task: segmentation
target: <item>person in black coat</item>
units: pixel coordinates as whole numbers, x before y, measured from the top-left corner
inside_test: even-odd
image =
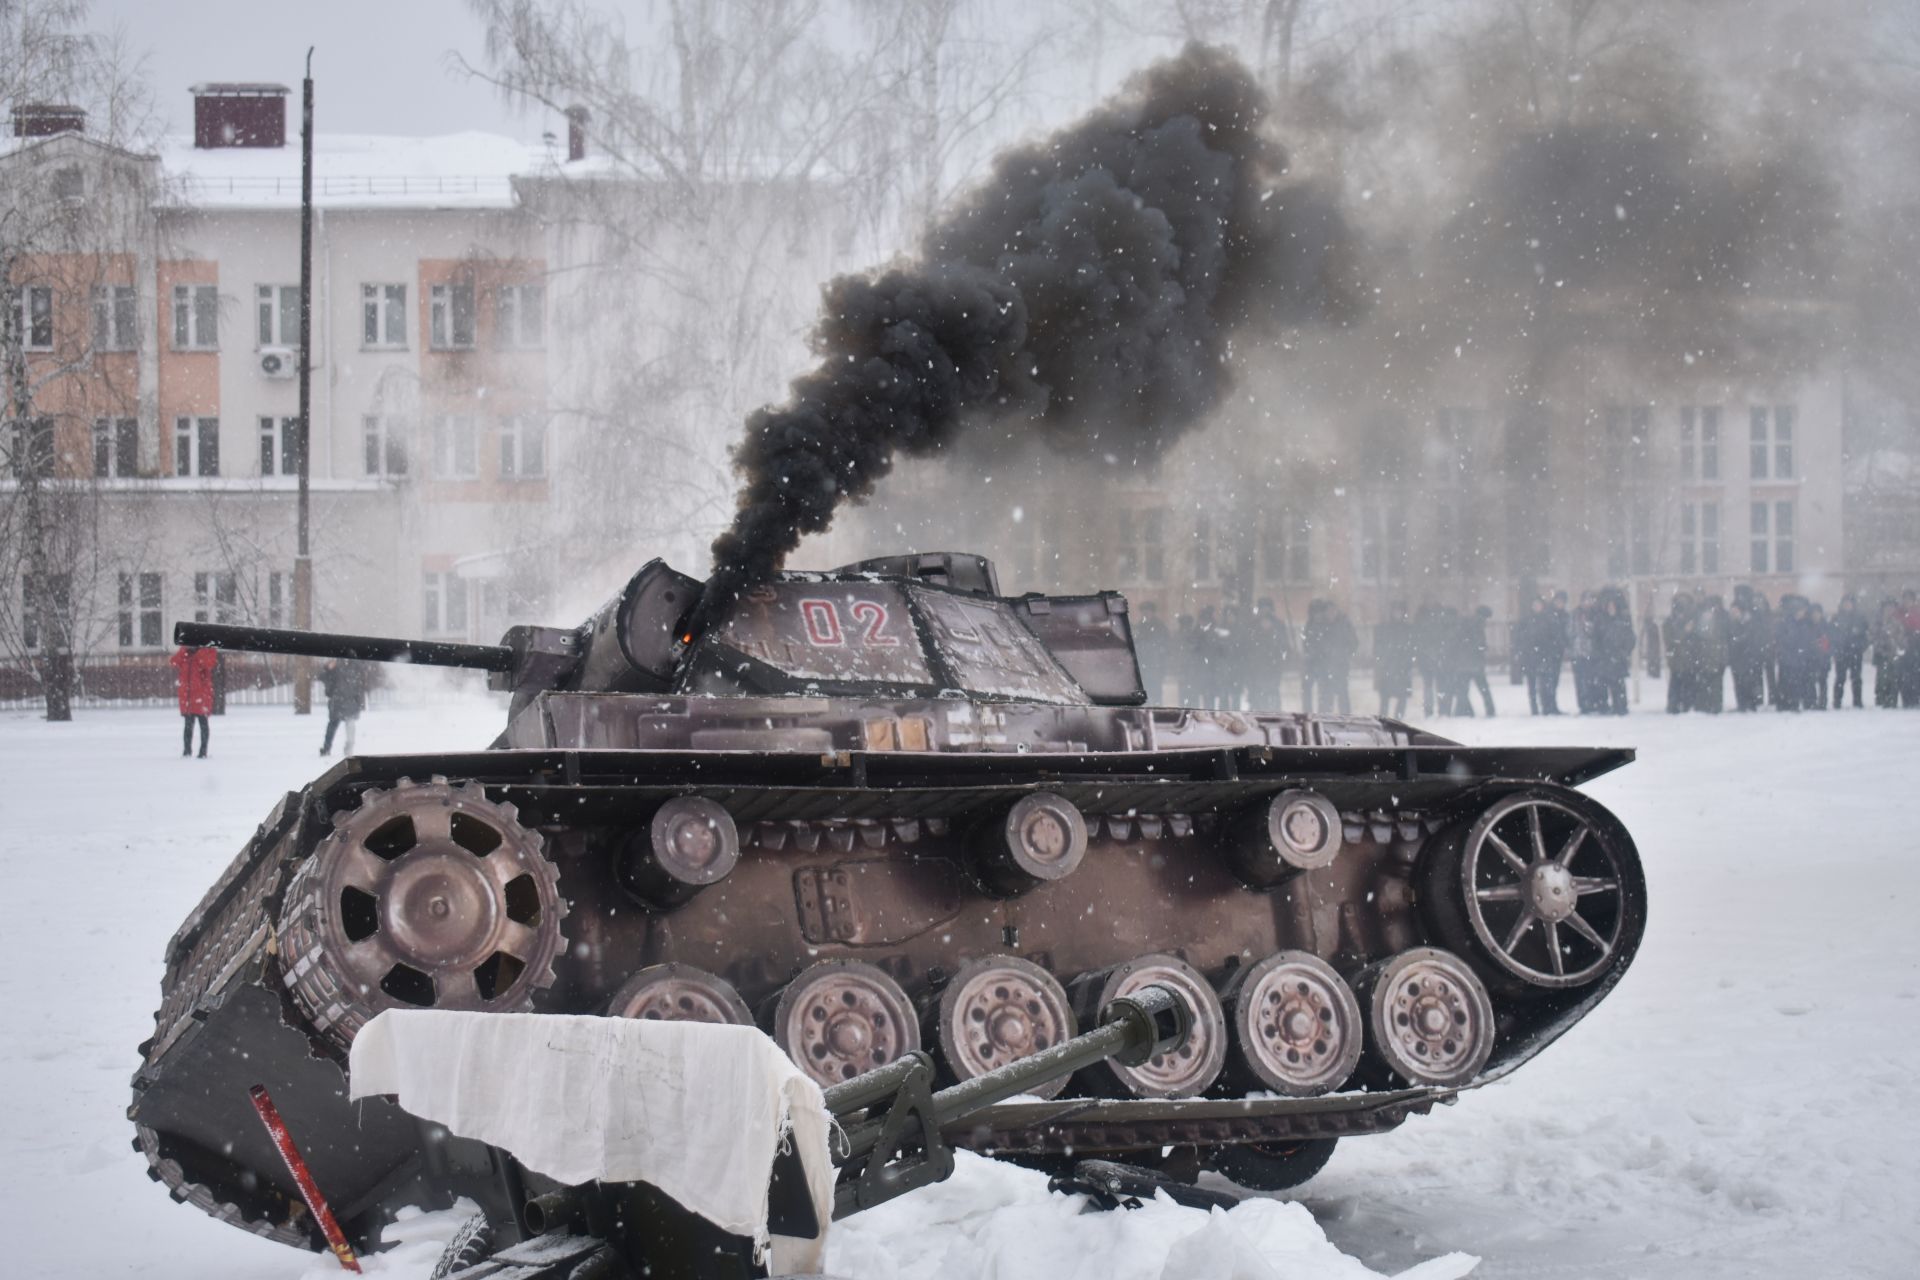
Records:
[[[1809,710],[1827,710],[1828,690],[1832,656],[1832,629],[1823,606],[1813,602],[1809,607],[1809,618],[1812,629],[1813,653],[1810,662],[1812,677],[1811,695],[1807,704]]]
[[[1852,705],[1856,708],[1863,708],[1863,662],[1868,648],[1871,628],[1865,613],[1859,608],[1855,595],[1848,593],[1842,597],[1830,624],[1832,644],[1833,676],[1832,707],[1841,708],[1849,679],[1852,683]]]
[[[1693,709],[1695,702],[1694,690],[1696,669],[1696,652],[1692,635],[1696,610],[1691,594],[1679,591],[1673,598],[1663,629],[1663,644],[1666,654],[1669,682],[1666,708],[1669,714],[1679,714]]]
[[[1696,709],[1712,714],[1723,712],[1726,674],[1730,661],[1730,619],[1719,596],[1708,596],[1701,602],[1694,625],[1695,652],[1694,695]]]
[[[1807,600],[1795,595],[1784,596],[1780,608],[1781,619],[1776,628],[1779,706],[1784,711],[1798,711],[1810,706],[1814,692],[1816,662],[1824,666],[1824,657],[1819,650],[1819,634]]]
[[[1609,587],[1598,599],[1594,626],[1595,670],[1597,682],[1595,709],[1600,714],[1627,715],[1627,685],[1636,638],[1628,603],[1623,592]]]
[[[336,732],[344,724],[344,752],[350,756],[353,752],[357,720],[365,707],[367,698],[367,679],[361,663],[329,659],[322,668],[321,681],[327,704],[328,719],[320,755],[329,756]]]
[[[1476,687],[1481,695],[1485,717],[1495,717],[1495,709],[1486,670],[1487,625],[1493,613],[1489,606],[1481,605],[1461,618],[1459,626],[1459,665],[1457,700],[1457,715],[1472,716],[1471,695]]]
[[[1412,621],[1412,639],[1415,664],[1421,679],[1423,714],[1429,717],[1435,714],[1436,702],[1443,708],[1439,714],[1446,714],[1447,688],[1444,669],[1447,644],[1447,629],[1442,609],[1430,600],[1422,603]]]
[[[1412,688],[1414,653],[1412,626],[1405,602],[1395,602],[1390,606],[1388,618],[1374,628],[1374,681],[1380,704],[1381,717],[1405,718]]]
[[[1751,595],[1743,597],[1737,591],[1735,600],[1729,611],[1727,634],[1728,663],[1732,674],[1735,710],[1739,712],[1754,712],[1765,703],[1763,644],[1759,632],[1759,626],[1751,611]]]
[[[1564,632],[1546,597],[1537,597],[1530,601],[1528,611],[1515,629],[1514,665],[1524,678],[1527,686],[1530,712],[1535,715],[1557,715],[1557,689],[1564,648]]]

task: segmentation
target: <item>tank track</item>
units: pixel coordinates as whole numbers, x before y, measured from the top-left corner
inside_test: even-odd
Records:
[[[131,1080],[134,1098],[126,1112],[137,1128],[132,1148],[146,1159],[148,1177],[166,1187],[173,1200],[195,1206],[214,1218],[273,1241],[303,1248],[317,1248],[316,1236],[303,1225],[304,1205],[283,1201],[283,1215],[277,1218],[244,1208],[231,1194],[197,1177],[192,1153],[174,1154],[154,1128],[142,1122],[144,1098],[166,1069],[168,1056],[192,1039],[239,988],[260,986],[271,963],[274,941],[271,913],[290,869],[297,860],[295,835],[302,796],[286,794],[170,940],[154,1035],[138,1047],[144,1061]]]
[[[162,1088],[186,1089],[223,1037],[268,1057],[267,1036],[285,1071],[323,1072],[337,1090],[344,1055],[293,998],[275,925],[301,865],[363,796],[412,778],[448,773],[495,805],[516,805],[536,824],[622,821],[667,797],[703,795],[724,804],[739,821],[741,845],[764,851],[881,852],[953,835],[955,825],[1043,785],[1082,806],[1094,836],[1146,848],[1214,833],[1225,815],[1287,779],[1309,777],[1335,803],[1343,837],[1403,850],[1407,863],[1449,819],[1447,806],[1475,789],[1579,782],[1631,759],[1631,753],[1554,750],[1521,752],[1418,745],[1303,753],[1258,747],[1131,754],[1125,758],[1031,754],[939,757],[840,752],[817,756],[730,751],[722,761],[674,752],[497,750],[458,756],[376,758],[346,761],[299,795],[285,797],[170,942],[162,998],[129,1109],[151,1177],[216,1218],[282,1243],[318,1248],[299,1201],[267,1186],[246,1193],[230,1166],[204,1147],[172,1141],[153,1113]],[[1455,1097],[1460,1088],[1415,1088],[1288,1098],[1127,1100],[1079,1097],[1003,1105],[950,1136],[955,1144],[991,1154],[1052,1154],[1328,1138],[1384,1131]],[[1493,1060],[1466,1088],[1490,1082],[1521,1065],[1585,1014],[1618,980],[1633,952],[1630,944],[1598,983],[1538,1000],[1527,1018],[1501,1026]],[[354,1117],[375,1155],[395,1169],[342,1213],[343,1219],[401,1202],[397,1188],[450,1185],[404,1181],[402,1165],[427,1145],[408,1119],[364,1103]],[[804,880],[787,906],[829,947],[862,943],[840,884],[823,871],[810,908]],[[541,1006],[589,1012],[565,975]]]

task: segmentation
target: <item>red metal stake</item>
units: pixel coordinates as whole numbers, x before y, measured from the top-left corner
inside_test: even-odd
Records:
[[[359,1274],[362,1270],[353,1251],[315,1182],[291,1135],[264,1086],[255,1084],[248,1090],[252,1103],[309,1209],[313,1214],[334,1254],[344,1270]]]

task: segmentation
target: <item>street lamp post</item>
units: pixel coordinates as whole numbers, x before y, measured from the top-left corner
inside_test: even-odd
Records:
[[[299,315],[298,418],[296,449],[297,471],[297,551],[294,574],[294,622],[297,629],[310,630],[313,624],[313,589],[310,547],[310,451],[313,172],[313,119],[314,85],[311,73],[313,48],[309,47],[303,84],[301,245]],[[295,659],[294,711],[298,716],[312,713],[311,660],[305,656]]]

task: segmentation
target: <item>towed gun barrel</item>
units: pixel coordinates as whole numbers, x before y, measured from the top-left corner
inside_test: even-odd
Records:
[[[1179,1049],[1193,1029],[1194,1012],[1185,998],[1167,985],[1151,984],[1107,1004],[1094,1029],[936,1093],[931,1056],[919,1050],[824,1091],[824,1102],[835,1123],[829,1155],[841,1172],[831,1216],[837,1220],[952,1176],[955,1155],[942,1133],[1004,1101],[1073,1072],[1108,1060],[1134,1065]],[[576,1280],[584,1276],[732,1277],[765,1273],[744,1263],[740,1240],[716,1235],[713,1227],[639,1183],[589,1183],[532,1195],[521,1204],[518,1225],[524,1241],[486,1257],[464,1258],[447,1272],[451,1280]],[[769,1194],[769,1228],[776,1234],[813,1237],[821,1228],[806,1192],[798,1153],[789,1146],[775,1160]],[[629,1230],[628,1223],[645,1223],[645,1230]]]

